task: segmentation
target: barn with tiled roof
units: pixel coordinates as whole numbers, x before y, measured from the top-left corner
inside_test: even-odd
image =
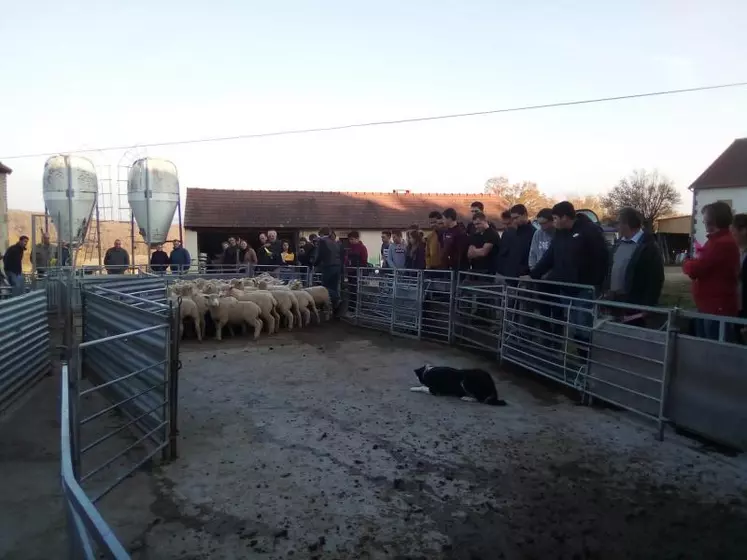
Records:
[[[219,250],[220,242],[233,234],[241,237],[258,246],[258,234],[269,229],[277,230],[281,239],[286,239],[294,246],[300,236],[306,236],[324,226],[332,227],[341,237],[356,229],[369,250],[371,262],[376,264],[381,230],[407,229],[414,224],[427,229],[429,213],[434,210],[455,209],[464,222],[470,219],[469,210],[471,203],[478,200],[482,202],[489,217],[496,219],[507,206],[503,198],[482,194],[425,194],[400,191],[390,193],[376,192],[278,191],[268,190],[238,190],[187,188],[184,224],[186,232],[186,245],[192,254],[201,253],[213,254]]]

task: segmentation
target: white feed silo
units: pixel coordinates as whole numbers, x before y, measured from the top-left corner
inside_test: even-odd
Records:
[[[146,242],[152,245],[160,244],[166,242],[179,200],[179,184],[177,170],[173,163],[166,160],[151,158],[142,158],[133,163],[128,176],[128,200],[141,235]]]
[[[43,198],[50,217],[57,230],[58,239],[75,246],[84,241],[97,200],[98,180],[94,164],[86,158],[74,155],[58,155],[49,158],[45,164],[43,179]]]

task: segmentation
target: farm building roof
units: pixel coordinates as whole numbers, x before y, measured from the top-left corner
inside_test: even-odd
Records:
[[[10,174],[12,173],[12,169],[8,167],[0,162],[0,173],[6,174]]]
[[[256,190],[229,190],[188,188],[185,209],[185,227],[190,229],[255,227],[260,228],[316,228],[324,226],[340,229],[382,229],[407,228],[412,224],[427,225],[429,212],[453,207],[462,220],[470,220],[469,210],[471,202],[480,201],[485,205],[486,214],[492,219],[497,219],[507,205],[501,197],[482,194],[431,194],[409,193],[286,191]]]
[[[741,138],[734,141],[690,186],[691,190],[713,188],[747,187],[747,138]]]

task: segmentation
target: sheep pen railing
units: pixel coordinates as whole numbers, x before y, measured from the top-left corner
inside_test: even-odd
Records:
[[[66,296],[58,299],[64,327],[66,373],[68,377],[63,422],[69,426],[69,433],[62,433],[69,446],[69,456],[63,455],[63,486],[67,511],[77,514],[68,516],[68,533],[74,557],[95,558],[97,553],[110,558],[121,558],[122,549],[93,506],[139,469],[159,457],[163,460],[175,459],[177,454],[177,418],[179,351],[179,301],[167,301],[165,281],[160,278],[154,283],[150,277],[142,276],[98,282],[74,283],[75,279],[61,278]],[[82,324],[79,333],[72,320],[77,311]],[[102,540],[101,532],[109,536]]]
[[[604,401],[653,421],[661,438],[666,425],[670,424],[740,450],[747,450],[747,412],[742,405],[747,395],[747,377],[740,366],[747,358],[747,347],[726,340],[697,339],[680,331],[679,326],[684,319],[721,321],[723,333],[747,325],[747,320],[704,316],[675,309],[641,307],[593,299],[590,287],[540,281],[527,282],[464,272],[378,269],[368,268],[345,269],[342,276],[343,320],[352,324],[418,340],[439,342],[490,355],[499,363],[510,363],[576,390],[582,402]],[[139,413],[147,416],[164,404],[176,415],[176,371],[178,367],[178,310],[168,304],[166,287],[173,282],[202,278],[227,281],[243,275],[226,273],[120,277],[82,285],[83,331],[90,336],[108,336],[112,333],[100,325],[113,325],[125,308],[127,332],[118,331],[123,339],[129,337],[155,338],[160,316],[170,342],[143,341],[141,346],[153,349],[162,343],[170,354],[153,355],[150,363],[139,364],[141,369],[169,364],[174,387]],[[162,415],[147,423],[133,413],[128,417],[141,433],[166,439]],[[620,322],[617,316],[646,315],[649,327]],[[302,279],[305,286],[320,284],[320,277],[311,271]],[[139,369],[123,375],[139,375]]]

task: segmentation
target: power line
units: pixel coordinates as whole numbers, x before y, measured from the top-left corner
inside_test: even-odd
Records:
[[[324,127],[286,130],[262,133],[245,134],[230,136],[201,138],[130,145],[112,146],[95,148],[49,152],[15,155],[0,157],[0,160],[8,160],[50,156],[62,153],[71,154],[99,151],[118,151],[139,148],[144,148],[253,139],[282,136],[329,132],[368,127],[396,125],[481,116],[506,113],[575,106],[680,94],[747,86],[747,81],[689,88],[659,91],[607,97],[506,108],[491,110],[389,120],[358,123]]]

